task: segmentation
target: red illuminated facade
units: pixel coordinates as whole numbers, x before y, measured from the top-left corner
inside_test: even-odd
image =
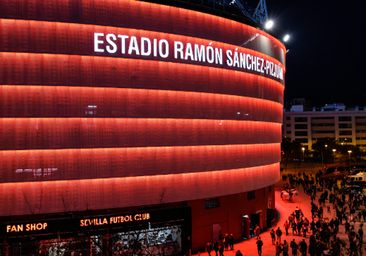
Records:
[[[266,209],[274,209],[274,195],[272,185],[279,180],[280,148],[286,48],[277,39],[262,31],[246,24],[210,14],[171,6],[130,0],[74,1],[2,0],[0,11],[0,204],[1,235],[16,240],[17,232],[10,223],[30,220],[54,214],[75,213],[81,217],[87,210],[96,214],[100,211],[125,212],[153,206],[160,208],[187,207],[191,209],[191,226],[181,235],[187,246],[196,251],[216,235],[218,223],[222,233],[233,233],[237,241],[243,236],[242,215],[260,214],[260,226],[266,227]],[[205,210],[204,203],[212,199],[219,200],[219,207]],[[255,190],[255,199],[251,200],[247,194]]]

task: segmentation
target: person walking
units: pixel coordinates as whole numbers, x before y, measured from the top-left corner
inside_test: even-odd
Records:
[[[293,239],[293,242],[292,240],[290,246],[292,250],[292,254],[293,256],[297,256],[297,252],[298,246],[295,241],[295,239]]]
[[[230,250],[234,250],[234,238],[233,234],[230,234],[229,238]]]
[[[284,244],[282,245],[283,251],[283,256],[288,256],[289,248],[289,246],[286,240],[284,240]]]
[[[276,241],[275,236],[275,232],[273,228],[270,233],[272,241],[272,244],[275,244],[275,239]]]
[[[286,220],[283,226],[284,226],[286,233],[286,237],[288,234],[288,230],[290,227],[290,225],[288,221]]]
[[[279,226],[277,230],[276,231],[277,241],[280,245],[281,244],[281,240],[282,232]]]
[[[213,246],[211,242],[209,240],[206,245],[206,251],[207,251],[209,256],[211,256],[211,252],[213,248]]]
[[[220,241],[219,244],[219,254],[220,256],[224,256],[224,252],[223,254],[224,250],[224,246],[223,241]]]
[[[303,239],[300,243],[300,251],[302,255],[302,256],[306,256],[307,252],[307,242],[306,244],[305,239]]]
[[[260,233],[260,228],[257,224],[254,231],[255,233],[255,234],[257,237],[258,240]]]
[[[224,249],[227,250],[229,249],[229,243],[230,241],[228,233],[226,233],[224,239]]]
[[[281,247],[279,243],[277,241],[275,246],[276,256],[280,256],[281,251]]]
[[[293,231],[293,235],[295,235],[297,227],[297,225],[295,221],[293,221],[292,226]]]
[[[236,256],[243,256],[243,255],[240,250],[238,250],[235,255]]]
[[[258,255],[261,256],[262,254],[262,249],[263,243],[260,236],[258,237],[258,241],[256,242],[257,246]]]
[[[218,256],[219,246],[219,244],[217,240],[215,239],[214,243],[213,244],[213,250],[215,251],[216,255],[217,256]]]

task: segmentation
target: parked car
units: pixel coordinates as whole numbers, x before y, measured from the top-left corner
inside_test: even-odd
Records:
[[[349,185],[346,187],[341,189],[340,192],[342,192],[346,194],[354,193],[355,194],[363,193],[363,187],[359,185]]]

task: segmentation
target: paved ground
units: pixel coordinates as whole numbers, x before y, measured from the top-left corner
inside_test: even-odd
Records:
[[[285,239],[288,243],[294,239],[298,243],[304,239],[302,236],[292,235],[292,228],[287,237],[283,226],[289,215],[298,207],[303,211],[305,217],[311,221],[311,215],[310,196],[304,194],[302,187],[298,185],[297,190],[301,193],[294,198],[293,202],[283,201],[280,196],[281,189],[284,182],[282,180],[276,184],[275,196],[276,200],[276,208],[280,215],[277,225],[272,229],[276,230],[279,226],[283,232],[282,239],[282,243]],[[252,256],[258,255],[256,243],[257,239],[252,237],[251,239],[244,241],[235,244],[234,250],[230,251],[224,251],[224,256],[234,256],[237,250],[240,250],[244,256]],[[275,247],[272,243],[270,235],[270,230],[267,230],[260,235],[263,242],[263,251],[262,255],[265,256],[269,255],[274,256],[275,254]],[[339,236],[341,240],[348,242],[348,238],[343,225],[340,225],[339,230]],[[330,220],[336,216],[335,211],[331,208],[331,213],[327,213],[326,206],[324,209],[324,217],[328,217]],[[207,252],[197,254],[200,256],[208,256]],[[355,226],[357,232],[360,222],[357,222]],[[306,243],[309,244],[309,235],[307,235],[307,238],[305,238]],[[366,225],[364,225],[364,233],[366,236]],[[321,193],[317,193],[317,200],[319,197]],[[214,250],[211,254],[211,256],[215,256]],[[325,204],[328,205],[328,200]],[[291,249],[288,250],[291,252]],[[308,172],[309,174],[312,172]]]

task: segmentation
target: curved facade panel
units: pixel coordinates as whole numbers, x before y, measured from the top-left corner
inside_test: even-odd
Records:
[[[161,203],[163,193],[165,203],[175,203],[238,194],[270,186],[279,180],[280,149],[286,48],[277,39],[256,28],[234,21],[196,11],[132,0],[72,1],[2,0],[0,10],[0,139],[0,192],[0,216],[29,214],[30,205],[37,205],[40,199],[47,207],[38,207],[40,214],[64,212],[66,204],[73,204],[74,211],[147,206]]]

